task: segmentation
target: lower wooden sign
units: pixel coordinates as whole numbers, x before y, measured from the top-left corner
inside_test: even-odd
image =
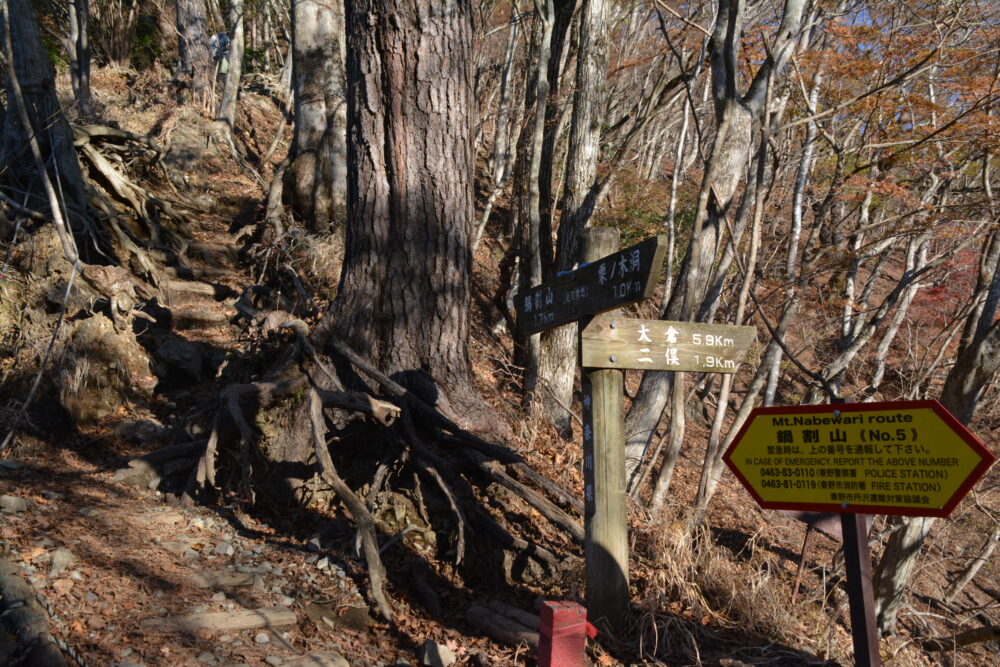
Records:
[[[655,320],[619,319],[594,322],[580,332],[581,363],[582,367],[603,368],[730,373],[736,372],[750,345],[756,338],[755,327]]]

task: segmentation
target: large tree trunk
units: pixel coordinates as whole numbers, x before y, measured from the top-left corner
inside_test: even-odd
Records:
[[[71,82],[80,117],[89,119],[94,114],[90,86],[89,18],[89,0],[69,0],[68,12],[70,32],[69,36],[70,46],[69,50]]]
[[[30,0],[4,0],[2,7],[5,15],[0,27],[9,67],[6,84],[8,108],[4,117],[0,165],[7,167],[6,181],[20,190],[29,193],[28,207],[46,210],[54,197],[45,191],[57,183],[61,187],[70,226],[79,232],[83,225],[73,223],[82,220],[86,210],[86,202],[82,177],[73,144],[73,134],[57,100],[53,66],[44,49]],[[36,144],[40,158],[48,164],[49,184],[45,184],[38,169],[32,144]]]
[[[543,267],[546,260],[543,245],[547,240],[543,232],[542,193],[541,177],[545,134],[545,115],[550,88],[549,80],[555,13],[552,0],[539,0],[536,4],[536,25],[533,54],[536,65],[533,84],[526,87],[526,108],[535,108],[530,120],[526,123],[518,144],[519,154],[515,190],[517,194],[517,232],[516,243],[520,253],[517,273],[518,291],[529,289],[544,280]],[[515,364],[524,368],[523,394],[526,407],[536,410],[538,394],[544,392],[544,387],[540,387],[541,349],[541,334],[524,335],[515,330]]]
[[[468,349],[474,160],[472,138],[475,104],[472,81],[472,7],[458,0],[362,0],[347,4],[348,157],[346,251],[339,292],[328,318],[330,327],[387,373],[464,426],[489,431],[494,418],[472,385]]]
[[[178,33],[179,61],[175,79],[178,86],[178,97],[183,102],[192,102],[209,108],[211,85],[214,70],[209,49],[209,37],[207,25],[205,0],[176,0],[176,25]]]
[[[230,37],[229,68],[226,74],[223,94],[216,119],[225,124],[225,129],[231,141],[235,122],[237,100],[242,72],[242,66],[244,51],[244,29],[245,21],[243,0],[229,0],[229,21]]]
[[[290,158],[290,166],[286,173],[286,189],[292,208],[312,231],[321,231],[340,226],[344,221],[347,179],[346,133],[347,117],[344,83],[345,38],[344,33],[344,5],[342,0],[301,0],[293,4],[292,22],[293,26],[293,83],[295,126]]]
[[[567,159],[563,208],[559,229],[556,271],[571,270],[578,259],[583,229],[589,222],[594,212],[598,190],[597,173],[600,134],[604,119],[604,87],[607,65],[607,3],[603,0],[584,0],[580,16],[577,62],[569,149]],[[555,329],[544,336],[540,372],[540,379],[546,386],[542,394],[545,413],[564,435],[571,433],[571,415],[567,407],[571,404],[576,364],[576,323]]]

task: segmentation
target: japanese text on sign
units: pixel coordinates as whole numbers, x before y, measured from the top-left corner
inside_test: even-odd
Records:
[[[578,320],[584,317],[616,308],[651,296],[657,282],[665,250],[665,237],[659,236],[608,256],[518,294],[514,302],[518,317],[518,326],[524,333],[533,333]]]
[[[625,320],[593,323],[581,333],[581,364],[586,367],[731,373],[735,372],[757,334],[753,327],[653,320]]]
[[[867,404],[761,409],[755,411],[726,455],[726,461],[766,508],[847,510],[853,506],[876,507],[883,513],[943,516],[953,508],[972,482],[988,468],[994,457],[934,401],[919,401],[903,403]],[[796,414],[807,410],[818,411],[826,409],[828,414]]]

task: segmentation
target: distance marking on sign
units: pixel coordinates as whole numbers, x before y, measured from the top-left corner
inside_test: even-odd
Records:
[[[727,373],[735,373],[756,336],[755,327],[655,320],[618,319],[614,321],[593,322],[580,332],[581,363],[582,367]]]

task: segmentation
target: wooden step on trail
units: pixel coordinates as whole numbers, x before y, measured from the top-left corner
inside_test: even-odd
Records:
[[[233,268],[238,262],[238,247],[231,244],[200,242],[195,242],[188,245],[186,255],[191,259],[202,262],[208,265],[220,268]]]
[[[295,614],[290,608],[278,606],[229,612],[209,612],[169,618],[153,618],[142,621],[142,625],[148,629],[169,632],[188,632],[192,633],[200,631],[216,632],[221,631],[237,631],[264,628],[277,628],[295,625],[298,621]]]
[[[341,654],[331,651],[324,651],[320,652],[312,653],[300,657],[286,660],[282,663],[283,667],[351,667],[348,662]]]
[[[220,268],[207,266],[203,267],[195,266],[190,267],[174,266],[168,266],[164,268],[164,272],[169,278],[186,281],[216,281],[237,280],[242,278],[237,273],[230,269],[226,268]]]
[[[192,306],[181,306],[169,308],[170,330],[175,331],[217,329],[226,327],[229,323],[230,315],[225,313]]]
[[[203,572],[196,574],[191,577],[191,581],[194,586],[200,588],[211,588],[216,589],[249,586],[254,584],[255,573],[246,573],[235,571],[221,571],[219,572]]]
[[[185,301],[200,301],[207,302],[218,301],[237,296],[236,292],[225,285],[197,281],[170,279],[164,284],[168,305],[181,303]]]

